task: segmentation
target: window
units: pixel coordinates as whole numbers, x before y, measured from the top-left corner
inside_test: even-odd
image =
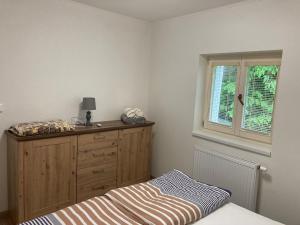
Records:
[[[273,115],[277,87],[277,83],[280,67],[281,58],[244,58],[240,57],[239,59],[223,60],[209,60],[208,65],[205,108],[204,119],[204,127],[208,129],[246,138],[264,142],[271,143]]]

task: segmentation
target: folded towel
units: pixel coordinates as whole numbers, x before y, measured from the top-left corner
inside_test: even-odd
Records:
[[[129,118],[141,117],[145,117],[143,111],[141,109],[137,108],[127,108],[124,110],[124,114]]]
[[[122,121],[127,124],[144,124],[146,120],[144,117],[135,117],[131,118],[126,116],[126,114],[122,114],[121,117],[121,121]]]
[[[145,123],[146,120],[144,114],[142,110],[137,108],[126,108],[121,116],[121,119],[124,123],[129,124],[141,124]]]

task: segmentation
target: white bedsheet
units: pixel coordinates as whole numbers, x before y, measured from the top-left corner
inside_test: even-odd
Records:
[[[228,203],[206,217],[200,220],[193,224],[194,225],[283,225],[283,224],[272,220],[260,215],[239,206],[233,203]]]

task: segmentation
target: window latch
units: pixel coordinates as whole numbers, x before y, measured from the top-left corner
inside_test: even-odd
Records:
[[[243,97],[242,93],[241,95],[240,93],[238,96],[238,99],[242,106],[243,105],[244,107]]]

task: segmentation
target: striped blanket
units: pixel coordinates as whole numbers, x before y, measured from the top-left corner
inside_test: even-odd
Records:
[[[117,224],[138,225],[140,224],[136,218],[123,210],[118,208],[115,204],[113,204],[107,197],[104,196],[100,197],[96,197],[72,206],[66,208],[45,216],[36,218],[36,219],[23,223],[23,225],[108,225]]]
[[[207,215],[227,202],[230,196],[229,192],[219,188],[194,181],[186,175],[179,171],[174,170],[162,176],[151,181],[117,189],[112,190],[100,197],[96,197],[45,216],[24,223],[21,225],[106,225],[121,224],[136,225],[143,224],[166,225],[182,225],[192,223]]]

